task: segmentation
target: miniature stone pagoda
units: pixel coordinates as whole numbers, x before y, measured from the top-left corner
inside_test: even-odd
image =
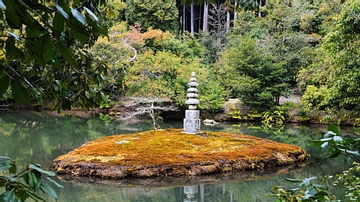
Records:
[[[196,133],[200,132],[200,113],[198,109],[197,111],[197,105],[199,104],[199,100],[197,99],[198,95],[197,93],[198,91],[196,87],[198,86],[195,76],[195,72],[192,72],[191,76],[190,81],[188,84],[189,87],[187,91],[188,91],[186,103],[187,104],[189,105],[188,110],[185,111],[184,126],[184,131],[185,133],[196,134]]]

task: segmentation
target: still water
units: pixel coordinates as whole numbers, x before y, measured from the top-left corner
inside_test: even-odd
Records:
[[[318,164],[322,154],[320,150],[313,148],[309,145],[309,141],[320,139],[327,130],[327,126],[287,124],[282,128],[273,129],[265,127],[258,123],[241,123],[236,125],[224,124],[213,126],[202,126],[201,130],[222,131],[229,131],[241,134],[247,134],[278,141],[297,145],[306,149],[312,156],[309,163],[288,168],[280,168],[275,170],[258,172],[254,171],[234,173],[228,173],[220,175],[211,175],[189,178],[167,178],[112,180],[104,180],[93,178],[77,178],[69,176],[57,176],[56,181],[60,182],[65,188],[57,190],[59,202],[101,201],[140,202],[248,202],[276,201],[274,197],[266,196],[274,185],[280,185],[293,188],[298,184],[290,184],[284,181],[285,178],[293,178],[302,179],[306,177],[330,175],[341,172],[349,167],[349,164],[345,164],[340,160],[331,160]],[[120,134],[130,134],[151,129],[151,123],[146,121],[140,122],[136,121],[122,122],[115,119],[111,120],[104,116],[98,116],[86,119],[74,117],[54,117],[41,112],[0,112],[0,117],[4,120],[0,125],[0,155],[8,156],[16,160],[18,165],[23,166],[29,161],[40,163],[44,169],[51,170],[52,161],[58,156],[64,154],[89,141],[109,135]],[[165,122],[160,126],[164,128],[182,128],[181,122]],[[350,128],[342,127],[340,131],[341,135],[355,135]],[[338,191],[341,195],[341,190],[333,190]]]

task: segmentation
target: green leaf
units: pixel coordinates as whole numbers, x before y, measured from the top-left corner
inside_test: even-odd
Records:
[[[84,7],[84,9],[94,20],[94,21],[98,22],[99,20],[97,16],[89,9],[86,7]]]
[[[3,0],[3,4],[5,4],[6,8],[5,12],[6,18],[6,20],[11,28],[18,29],[20,29],[21,25],[21,22],[19,17],[16,12],[17,8],[16,10],[17,4],[16,6],[17,1],[9,0]]]
[[[294,179],[290,178],[285,178],[286,181],[293,182],[297,182],[295,183],[299,182],[302,182],[303,180]]]
[[[89,91],[85,91],[85,95],[87,99],[90,99],[91,97]]]
[[[15,161],[11,161],[10,164],[11,167],[9,169],[9,173],[12,174],[16,174],[17,172],[17,167],[15,163]]]
[[[51,35],[48,34],[44,35],[43,46],[43,60],[46,64],[47,63],[54,58],[55,58],[55,55],[53,54],[52,45],[51,41],[50,36]]]
[[[63,57],[71,66],[76,67],[78,66],[74,55],[73,52],[72,52],[65,46],[63,45],[65,44],[60,43],[59,45],[59,49],[61,54]]]
[[[38,22],[34,22],[30,24],[31,25],[26,26],[26,34],[27,38],[33,38],[38,36],[39,35],[43,34],[45,31],[45,30]]]
[[[65,18],[64,18],[60,15],[62,14],[56,13],[53,19],[53,28],[58,34],[59,36],[60,34],[64,28]]]
[[[332,152],[323,158],[322,160],[325,160],[330,158],[334,158],[340,155],[342,153],[338,150],[333,152]]]
[[[98,32],[103,35],[107,35],[108,33],[108,29],[106,27],[102,27],[98,25],[98,23],[91,18],[89,17],[87,17],[87,21],[89,25],[90,25]]]
[[[31,165],[30,163],[29,168],[39,171],[41,173],[45,174],[49,176],[55,176],[55,173],[51,171],[46,171],[44,170],[40,167],[36,165],[32,164]]]
[[[310,186],[311,182],[311,180],[317,179],[318,178],[314,176],[314,177],[309,178],[305,178],[302,182],[302,185],[303,183],[306,187]]]
[[[29,95],[27,91],[18,80],[13,80],[13,81],[11,85],[12,95],[15,101],[19,104],[30,103],[30,99]]]
[[[328,127],[328,131],[332,131],[333,132],[337,135],[339,135],[339,132],[338,127],[332,124],[331,123]]]
[[[59,188],[65,188],[63,186],[52,179],[48,177],[46,177],[48,180],[54,184]]]
[[[78,40],[79,40],[82,45],[86,44],[89,38],[89,35],[87,34],[83,34],[79,32],[75,32],[75,35]]]
[[[0,201],[3,202],[21,202],[21,200],[17,197],[16,196],[13,190],[9,191],[4,192],[1,196],[0,194]]]
[[[4,76],[0,78],[0,96],[6,92],[9,86],[10,82],[10,78],[6,73]]]
[[[0,156],[0,164],[9,163],[11,160],[12,159],[6,156]]]
[[[42,180],[42,185],[41,187],[43,191],[51,197],[55,199],[57,199],[57,195],[53,188],[47,183],[43,181]]]
[[[18,58],[24,58],[24,55],[22,51],[15,46],[15,38],[11,37],[8,37],[7,41],[6,39],[6,48],[5,46],[6,52],[6,57],[8,58],[12,56],[14,56]]]
[[[80,12],[75,9],[71,9],[71,12],[75,19],[81,23],[83,25],[87,24],[86,23],[86,19]]]
[[[345,153],[357,156],[360,156],[360,155],[359,151],[355,151],[344,149],[338,149],[341,151]]]
[[[102,92],[101,91],[101,96],[102,100],[106,102],[107,100],[107,99],[104,93]]]
[[[36,191],[39,183],[41,183],[37,177],[33,172],[29,172],[26,174],[27,178],[27,182],[29,186],[32,190]]]
[[[5,171],[9,169],[10,167],[11,169],[11,164],[10,166],[11,159],[8,157],[4,156],[0,156],[0,171]]]
[[[51,43],[50,36],[49,34],[45,34],[43,35],[34,42],[31,48],[31,51],[32,49],[34,55],[33,55],[36,60],[40,65],[44,65],[48,62],[53,58],[52,44]]]
[[[25,201],[30,196],[28,192],[24,190],[17,190],[17,195],[20,199],[21,201]]]
[[[69,16],[60,5],[56,4],[55,6],[56,8],[59,12],[65,19],[69,19]]]

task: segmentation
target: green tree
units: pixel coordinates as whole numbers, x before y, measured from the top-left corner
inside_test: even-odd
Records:
[[[19,104],[28,103],[32,100],[45,101],[51,101],[57,110],[68,109],[72,106],[83,108],[88,108],[98,104],[106,97],[97,86],[104,81],[104,76],[107,72],[105,65],[93,66],[93,59],[88,50],[95,42],[99,36],[107,34],[107,27],[101,23],[98,7],[105,5],[106,0],[50,1],[45,0],[37,1],[3,0],[0,4],[0,45],[1,49],[0,64],[0,94],[4,98],[12,98]]]
[[[150,1],[129,1],[127,4],[126,15],[126,19],[129,26],[140,26],[143,32],[147,31],[149,28],[158,29],[165,31],[169,31],[173,33],[176,33],[178,29],[178,25],[177,20],[178,16],[178,12],[175,1]]]
[[[268,108],[277,105],[280,95],[285,94],[288,89],[289,85],[286,80],[285,76],[287,73],[286,69],[283,67],[284,63],[275,63],[271,55],[266,55],[257,48],[256,40],[245,37],[237,37],[230,40],[230,44],[228,44],[228,48],[223,52],[224,67],[218,71],[223,73],[222,78],[227,78],[222,81],[224,86],[225,86],[232,91],[232,95],[241,99],[245,104],[259,108]]]
[[[360,39],[360,35],[357,27],[360,22],[360,3],[356,1],[347,1],[341,11],[336,17],[335,27],[324,37],[320,56],[315,64],[303,70],[299,76],[300,79],[306,84],[312,84],[315,88],[307,89],[304,93],[304,102],[307,104],[319,109],[328,108],[336,108],[355,109],[359,107],[358,101],[360,97],[359,87],[360,75],[359,69],[360,61],[358,53],[360,49],[359,43]],[[316,88],[319,89],[320,94],[326,95],[319,99],[313,98],[313,92]],[[303,79],[308,77],[308,80]]]

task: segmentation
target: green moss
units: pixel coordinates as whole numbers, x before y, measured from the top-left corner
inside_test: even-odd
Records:
[[[154,130],[142,132],[132,135],[117,135],[109,136],[89,142],[67,154],[61,156],[54,160],[56,169],[60,166],[65,166],[69,164],[90,164],[95,167],[118,166],[126,167],[128,173],[142,177],[147,177],[156,175],[164,171],[148,169],[158,167],[177,168],[183,171],[186,166],[190,173],[196,174],[209,173],[223,171],[230,171],[239,165],[247,162],[242,168],[249,164],[259,162],[270,162],[277,158],[278,164],[283,165],[289,164],[295,162],[294,156],[308,155],[303,149],[296,146],[277,142],[247,135],[243,135],[226,132],[203,132],[199,135],[196,135],[183,133],[181,129],[168,129],[164,130]],[[201,167],[190,167],[196,165]]]

